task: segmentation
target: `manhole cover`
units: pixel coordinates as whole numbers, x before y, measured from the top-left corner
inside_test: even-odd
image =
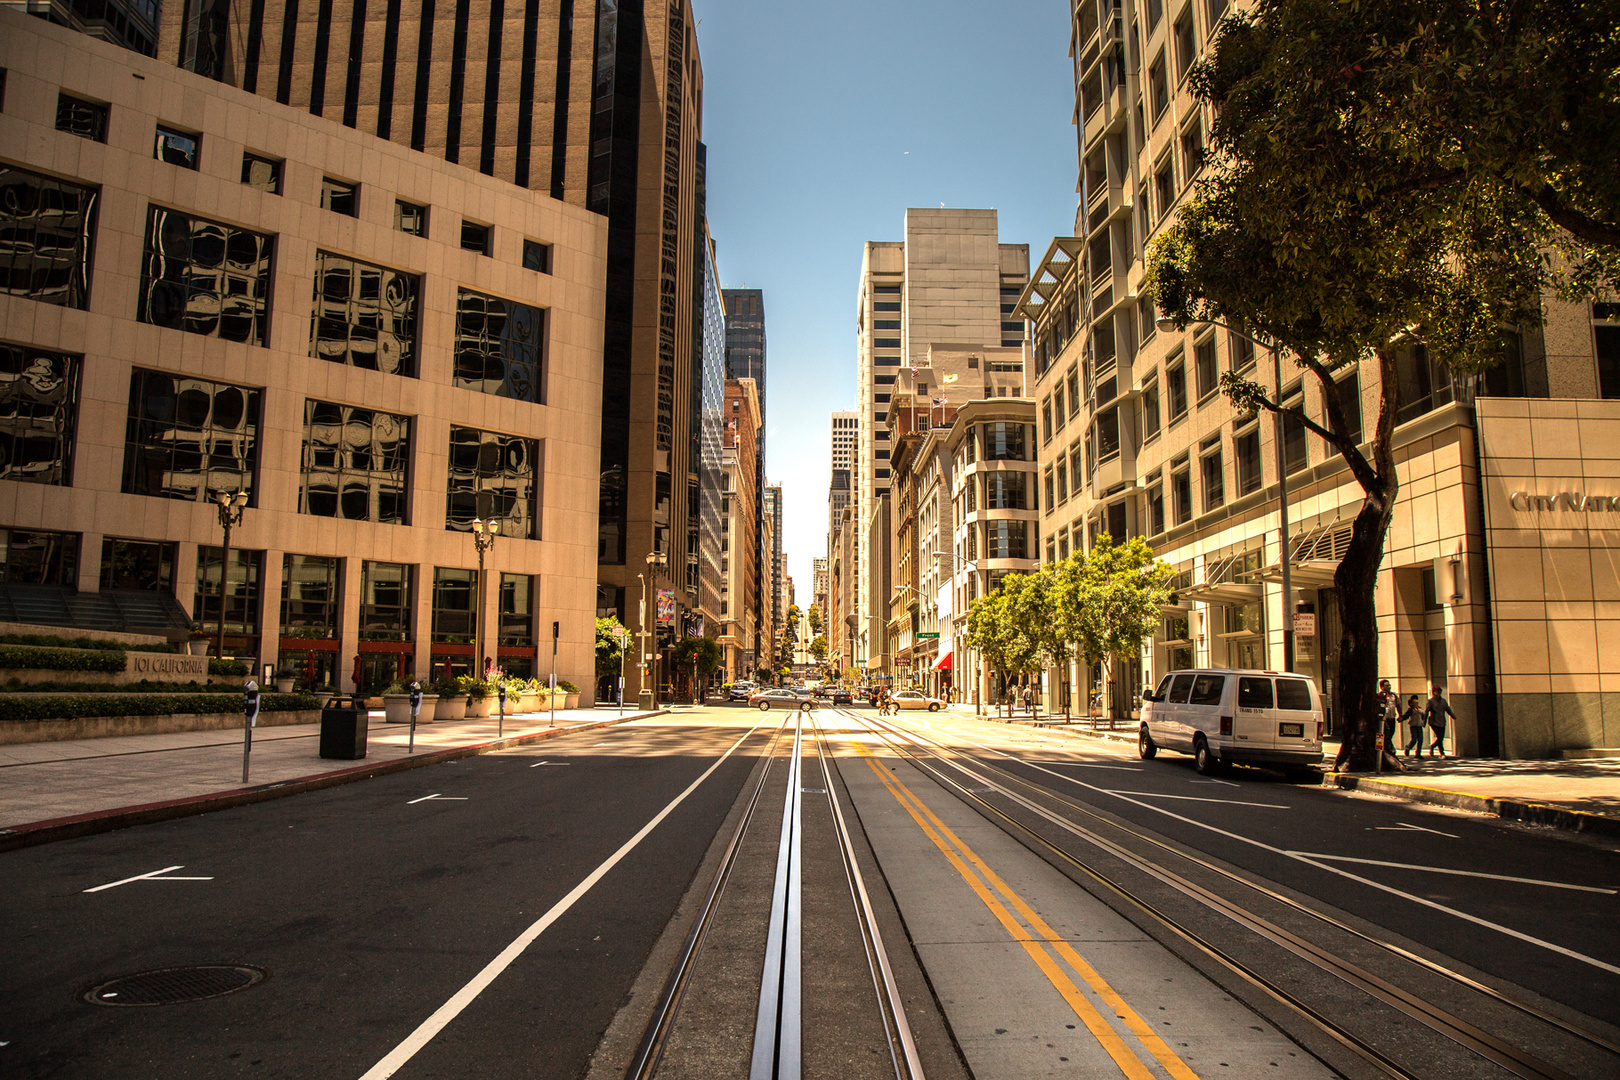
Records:
[[[258,968],[238,965],[213,965],[164,969],[121,976],[96,985],[81,994],[81,999],[92,1004],[112,1006],[145,1006],[169,1004],[213,998],[248,988],[264,980],[268,973]]]

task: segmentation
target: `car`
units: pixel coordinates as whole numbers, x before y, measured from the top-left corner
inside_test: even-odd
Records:
[[[1208,775],[1231,763],[1254,764],[1296,772],[1321,763],[1324,712],[1320,693],[1313,679],[1291,673],[1253,669],[1191,669],[1166,673],[1154,690],[1144,695],[1138,745],[1140,758],[1152,759],[1160,748],[1191,754],[1198,772]]]
[[[732,685],[727,692],[727,700],[732,701],[747,701],[750,696],[757,691],[757,687],[752,682],[737,682]]]
[[[832,705],[852,705],[852,694],[848,688],[840,687],[831,691]]]
[[[758,708],[763,711],[773,707],[786,708],[796,708],[807,698],[789,688],[767,688],[754,693],[747,698],[749,706]]]
[[[931,712],[938,712],[946,703],[941,699],[930,697],[917,690],[905,689],[894,692],[890,698],[897,709],[925,709]]]

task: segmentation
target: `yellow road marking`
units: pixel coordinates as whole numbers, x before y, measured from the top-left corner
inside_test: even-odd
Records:
[[[1170,1075],[1177,1080],[1199,1080],[1196,1074],[1182,1061],[1103,978],[1012,889],[885,765],[877,760],[859,741],[852,741],[869,766],[1014,939],[1018,941],[1128,1077],[1152,1077],[1128,1045],[1053,960],[1044,945],[1050,945],[1110,1008]],[[986,887],[986,881],[1011,904],[1045,942],[1033,939]]]

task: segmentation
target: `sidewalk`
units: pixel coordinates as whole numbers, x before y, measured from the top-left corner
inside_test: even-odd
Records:
[[[1323,785],[1342,789],[1481,813],[1521,822],[1620,838],[1620,759],[1550,760],[1518,760],[1412,757],[1398,758],[1409,771],[1373,774],[1337,773],[1331,768],[1340,746],[1339,740],[1324,740]],[[1136,731],[1122,722],[1117,729],[1093,729],[1085,717],[1069,722],[1042,714],[1033,725],[1077,736],[1135,745]],[[950,705],[949,712],[973,718],[973,705]],[[988,708],[980,719],[1005,723],[1010,719]],[[1027,727],[1032,723],[1026,713],[1011,720]]]
[[[319,724],[255,728],[248,785],[242,783],[243,736],[241,731],[200,731],[0,746],[0,850],[235,806],[545,739],[574,730],[588,730],[663,713],[607,708],[556,710],[554,728],[547,712],[505,717],[503,736],[497,717],[417,724],[414,755],[407,752],[409,724],[386,724],[381,709],[370,712],[367,757],[355,762],[319,758]]]

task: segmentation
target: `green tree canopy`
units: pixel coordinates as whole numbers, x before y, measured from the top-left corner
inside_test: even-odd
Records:
[[[596,619],[595,646],[595,672],[598,677],[618,675],[620,670],[620,654],[621,650],[620,637],[629,633],[614,616]]]

